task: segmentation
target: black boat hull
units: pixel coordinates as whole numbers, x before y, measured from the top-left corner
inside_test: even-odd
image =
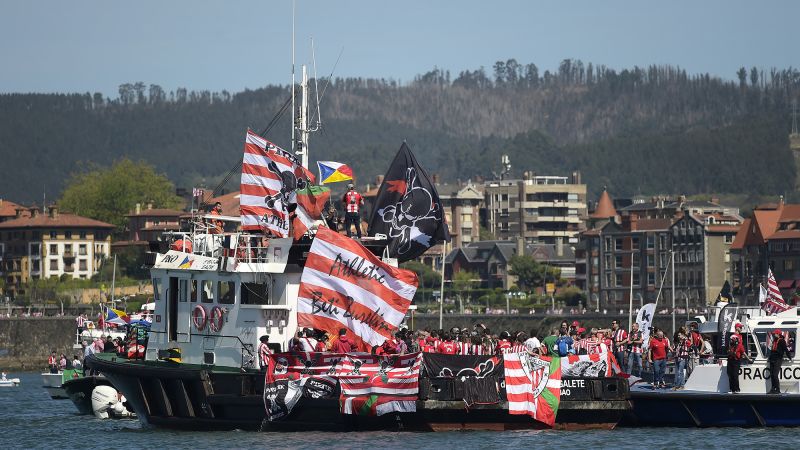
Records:
[[[632,408],[622,421],[621,426],[707,427],[755,427],[800,426],[800,395],[796,394],[771,395],[767,394],[745,394],[711,393],[684,391],[665,391],[639,392],[633,391],[631,395]]]
[[[285,420],[270,422],[266,420],[263,398],[264,374],[256,372],[238,372],[174,364],[137,362],[91,357],[88,363],[107,377],[115,387],[123,393],[142,423],[165,428],[197,430],[234,430],[305,431],[309,430],[334,431],[388,430],[431,431],[462,429],[496,430],[540,428],[544,425],[526,416],[509,415],[505,402],[466,408],[463,400],[443,400],[425,399],[417,401],[417,413],[392,413],[377,417],[340,414],[338,399],[320,399],[302,398]],[[584,393],[573,392],[572,398],[562,396],[555,427],[562,429],[614,428],[629,408],[627,381],[615,379],[590,380]]]

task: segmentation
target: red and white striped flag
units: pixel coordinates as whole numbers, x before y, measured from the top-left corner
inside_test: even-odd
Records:
[[[393,267],[383,262],[358,242],[324,227],[319,227],[311,246],[301,278],[298,296],[298,326],[327,331],[330,336],[337,336],[339,329],[346,328],[351,331],[359,351],[369,351],[391,337],[404,318],[418,286],[417,276],[414,272]]]
[[[529,415],[535,419],[552,427],[554,424],[560,400],[561,364],[558,357],[537,357],[526,352],[518,353],[503,353],[506,390],[509,413],[515,415]]]
[[[768,268],[767,285],[765,294],[762,287],[762,294],[760,297],[761,309],[765,311],[770,315],[779,313],[787,310],[791,307],[785,303],[773,273]]]
[[[378,416],[392,412],[415,412],[419,388],[419,374],[422,361],[422,353],[397,356],[354,355],[349,353],[341,362],[341,371],[338,376],[341,388],[340,406],[342,414],[352,414]]]
[[[300,189],[309,180],[313,182],[315,176],[302,166],[293,155],[254,133],[248,129],[246,137],[242,167],[240,205],[242,230],[249,231],[269,230],[273,234],[280,237],[288,237],[290,220],[287,208],[296,202],[295,190]]]

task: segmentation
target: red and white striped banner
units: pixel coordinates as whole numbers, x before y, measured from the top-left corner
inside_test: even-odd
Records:
[[[294,156],[248,129],[246,137],[242,167],[240,202],[242,230],[251,231],[269,230],[273,234],[280,237],[288,237],[290,222],[286,208],[288,204],[294,202],[294,190],[297,185],[291,186],[287,181],[296,183],[297,179],[314,180],[314,175],[303,167]],[[271,202],[267,203],[267,197],[271,197]]]
[[[558,357],[539,357],[525,353],[504,353],[504,370],[509,413],[513,415],[529,415],[535,419],[552,427],[554,425],[558,407],[560,401],[561,365]]]
[[[358,242],[324,227],[319,227],[311,246],[301,278],[298,296],[298,326],[327,331],[330,336],[337,336],[339,329],[346,328],[350,330],[360,351],[369,351],[391,337],[404,318],[418,286],[417,276],[414,272],[393,267],[383,262]]]
[[[340,407],[343,414],[374,415],[378,416],[392,412],[415,412],[419,389],[419,374],[422,361],[422,353],[404,355],[381,356],[369,355],[347,355],[340,363],[341,371],[338,376],[341,388]]]

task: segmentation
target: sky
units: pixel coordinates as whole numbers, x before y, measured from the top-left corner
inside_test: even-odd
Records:
[[[535,63],[542,71],[556,69],[561,59],[574,58],[619,69],[652,64],[676,64],[691,73],[706,73],[733,80],[739,66],[781,67],[798,66],[796,21],[800,15],[800,1],[684,0],[657,1],[629,0],[558,1],[414,0],[392,1],[371,0],[296,0],[295,28],[297,66],[312,63],[311,41],[313,37],[318,77],[329,76],[341,52],[334,75],[389,78],[406,82],[435,67],[456,73],[485,66],[490,73],[494,61],[514,58],[522,64]],[[163,0],[116,1],[102,0],[0,0],[0,92],[101,92],[114,98],[121,83],[140,81],[162,85],[167,91],[180,87],[236,92],[272,84],[288,84],[291,80],[292,0],[249,1]]]

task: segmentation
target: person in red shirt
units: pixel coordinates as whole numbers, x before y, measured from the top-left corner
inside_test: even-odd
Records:
[[[495,354],[500,355],[504,353],[511,351],[512,345],[509,340],[510,334],[506,331],[502,331],[497,342]]]
[[[347,329],[342,327],[339,331],[339,336],[337,340],[332,344],[331,350],[335,353],[348,353],[354,351],[355,347],[354,343],[350,339],[347,335]]]
[[[443,341],[439,345],[436,352],[443,354],[456,354],[457,350],[457,346],[456,346],[448,332],[443,335]]]
[[[653,386],[658,387],[665,388],[664,375],[666,367],[667,354],[671,349],[670,342],[664,335],[664,330],[656,329],[655,335],[650,337],[649,344],[648,360],[650,361],[653,367],[654,377]]]
[[[356,191],[353,184],[348,184],[348,190],[342,198],[345,211],[345,227],[348,237],[352,237],[351,229],[351,225],[355,225],[356,229],[357,237],[361,239],[360,218],[359,211],[364,202],[363,197]]]
[[[733,333],[730,338],[727,355],[727,372],[729,383],[730,392],[735,394],[740,391],[738,375],[742,358],[745,352],[741,337],[738,333]]]
[[[327,350],[328,339],[328,335],[326,334],[322,334],[316,344],[315,348],[315,352],[326,352]]]

